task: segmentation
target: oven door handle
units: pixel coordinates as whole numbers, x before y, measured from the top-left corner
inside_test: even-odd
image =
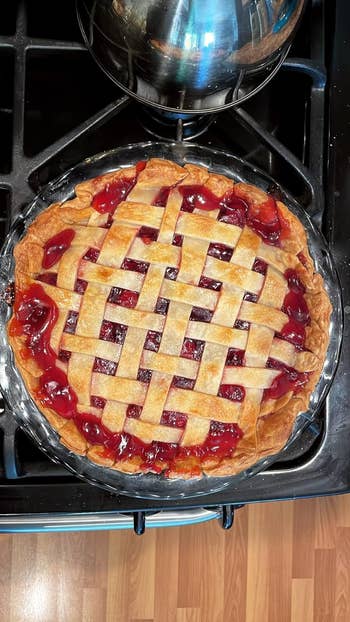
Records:
[[[118,512],[82,513],[70,514],[58,513],[15,515],[0,515],[0,533],[41,532],[86,531],[104,530],[135,529],[136,533],[141,534],[145,527],[170,527],[190,525],[202,523],[215,519],[222,519],[222,508],[216,507],[211,509],[201,508],[193,508],[181,510],[166,510],[151,514],[135,512],[129,516]]]

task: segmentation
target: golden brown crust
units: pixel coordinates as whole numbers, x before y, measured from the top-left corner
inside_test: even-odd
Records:
[[[300,393],[288,393],[278,400],[266,400],[262,405],[256,428],[246,429],[232,458],[226,458],[219,463],[214,459],[207,459],[202,466],[206,475],[232,475],[254,464],[264,456],[277,453],[286,443],[298,414],[307,409],[310,397],[320,377],[328,344],[328,335],[331,307],[321,276],[315,273],[313,263],[308,250],[306,233],[300,221],[281,202],[277,202],[279,214],[291,233],[281,240],[281,249],[265,246],[259,255],[265,259],[274,254],[273,265],[283,268],[295,267],[306,289],[305,297],[311,316],[310,324],[306,330],[306,347],[311,351],[298,359],[298,369],[310,371],[309,380]],[[65,228],[92,223],[91,231],[96,219],[96,236],[101,216],[91,206],[92,198],[108,184],[122,178],[134,178],[136,171],[135,166],[80,183],[76,188],[76,198],[61,204],[52,205],[39,215],[29,227],[24,238],[17,245],[14,252],[16,262],[15,281],[17,290],[24,290],[35,281],[36,276],[42,272],[43,247],[47,241]],[[113,461],[102,446],[92,445],[87,442],[72,420],[65,420],[44,404],[38,396],[38,378],[42,373],[35,361],[22,355],[26,338],[9,334],[9,341],[14,353],[17,366],[32,397],[51,425],[59,433],[61,441],[67,448],[80,455],[86,455],[94,463],[129,473],[140,473],[141,459],[136,457],[125,461]],[[209,174],[207,170],[195,165],[187,165],[183,168],[172,162],[155,159],[138,175],[138,182],[146,190],[155,186],[158,178],[158,186],[173,186],[177,184],[204,185],[216,196],[222,196],[233,187],[233,182],[222,175]],[[240,183],[234,185],[235,195],[258,207],[269,198],[264,191],[252,185]],[[208,221],[208,212],[196,218],[204,239],[209,227],[223,226],[212,219]],[[192,477],[189,458],[183,471],[181,462],[169,473],[170,477]],[[70,291],[68,308],[75,309],[77,294]],[[224,341],[231,338],[231,329],[223,327],[220,333]],[[242,417],[242,423],[255,419],[254,408]],[[56,291],[56,303],[59,307],[67,304]],[[201,248],[195,251],[193,246],[190,256],[194,262]],[[175,287],[172,281],[167,281],[167,287]],[[210,290],[204,290],[210,298]],[[240,274],[246,269],[240,268]],[[45,289],[50,292],[50,285]],[[184,212],[182,218],[186,219]]]

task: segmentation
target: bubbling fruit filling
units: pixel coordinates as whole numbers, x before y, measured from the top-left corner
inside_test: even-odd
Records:
[[[57,319],[57,306],[39,284],[32,284],[25,292],[17,292],[14,308],[14,315],[10,330],[10,334],[25,337],[25,347],[22,352],[23,356],[33,358],[43,372],[39,379],[37,395],[43,405],[51,408],[63,418],[73,419],[84,438],[93,445],[102,445],[104,457],[122,461],[136,456],[142,460],[141,468],[159,473],[165,468],[173,468],[186,457],[195,458],[191,467],[192,476],[198,471],[198,464],[211,457],[221,460],[231,456],[243,434],[238,425],[221,423],[213,420],[205,442],[200,445],[185,446],[157,441],[146,443],[127,432],[113,433],[104,425],[99,417],[88,413],[77,411],[77,396],[68,381],[66,373],[57,366],[57,360],[69,362],[70,352],[60,350],[58,357],[50,346],[50,337]],[[296,272],[289,270],[285,274],[289,286],[284,305],[287,314],[291,319],[281,332],[280,337],[288,340],[298,348],[303,345],[298,337],[310,320],[304,296],[305,290]],[[263,399],[277,399],[290,392],[297,393],[307,382],[310,375],[306,372],[301,373],[274,359],[268,359],[266,367],[280,371],[269,389],[265,389]],[[100,339],[123,345],[127,332],[127,327],[103,320],[100,333]],[[180,355],[189,360],[200,361],[204,350],[205,342],[185,337]],[[246,391],[243,386],[220,384],[218,395],[234,402],[243,402]],[[137,294],[123,290],[115,293],[111,290],[109,301],[131,308],[136,304]],[[187,417],[181,413],[164,411],[161,424],[181,429],[185,428]],[[118,363],[96,357],[93,372],[115,375]],[[225,366],[244,367],[244,350],[229,348]],[[144,349],[157,352],[161,342],[161,333],[148,330]],[[174,376],[172,386],[192,390],[195,384],[194,380]],[[74,334],[78,316],[78,312],[69,312],[64,332]],[[142,410],[140,406],[129,405],[126,417],[139,418]],[[152,374],[149,370],[139,369],[138,380],[149,383]],[[90,404],[102,411],[105,404],[103,397],[93,397]],[[158,313],[167,313],[167,301],[159,300]],[[284,336],[292,321],[296,328],[293,334]],[[238,320],[234,325],[246,331],[247,326]],[[192,321],[203,321],[201,314]],[[265,265],[256,265],[262,273]]]
[[[108,213],[113,214],[118,204],[125,199],[130,191],[134,186],[136,182],[136,177],[131,179],[121,179],[106,185],[106,187],[95,195],[92,202],[92,207],[101,214]]]
[[[183,197],[182,210],[188,212],[192,212],[196,209],[200,209],[206,211],[219,210],[218,220],[230,224],[243,228],[246,224],[252,229],[268,244],[276,246],[280,246],[280,241],[284,236],[288,235],[289,228],[281,213],[273,196],[269,196],[264,204],[255,208],[254,203],[250,203],[236,196],[234,188],[220,198],[216,196],[208,189],[204,186],[199,186],[195,185],[191,186],[180,186],[179,190]]]
[[[62,256],[65,252],[70,246],[75,235],[75,231],[72,229],[65,229],[57,234],[47,241],[44,247],[44,254],[42,262],[42,266],[44,269],[48,269],[52,267]]]
[[[93,445],[103,445],[103,456],[119,460],[124,460],[134,457],[142,458],[141,468],[160,473],[163,469],[162,463],[169,469],[188,456],[195,458],[191,467],[192,475],[199,473],[197,461],[202,462],[214,455],[216,459],[230,457],[243,434],[238,425],[212,421],[208,435],[204,443],[187,447],[156,441],[145,443],[127,432],[113,433],[104,425],[98,416],[77,411],[78,398],[68,381],[66,373],[57,365],[57,360],[68,361],[71,353],[62,350],[57,357],[50,345],[50,339],[57,317],[57,306],[39,284],[33,284],[25,291],[16,293],[13,318],[10,329],[10,335],[25,337],[23,356],[33,358],[43,373],[39,378],[39,384],[36,395],[43,405],[50,408],[65,419],[73,419],[85,439]],[[203,352],[204,343],[189,339],[185,339],[182,356],[197,361]],[[187,417],[180,413],[163,411],[162,424],[182,429],[185,425]],[[219,395],[235,401],[242,401],[244,388],[221,385]],[[114,375],[117,367],[116,363],[95,358],[94,372]],[[104,321],[100,337],[118,343],[120,331]],[[141,407],[129,405],[126,417],[138,418],[141,413]],[[105,404],[104,399],[96,397],[91,400],[91,405],[98,408],[103,408]],[[152,347],[159,339],[156,333],[152,333],[148,335],[148,345]],[[142,370],[137,379],[150,382],[149,370]],[[186,378],[178,378],[174,385],[186,389]],[[66,328],[71,332],[72,324],[72,316],[76,320],[75,314],[70,314],[67,320]]]
[[[267,244],[279,246],[282,238],[288,234],[288,225],[284,219],[273,196],[269,196],[265,203],[257,207],[251,203],[236,196],[234,188],[221,197],[217,197],[206,186],[196,185],[179,186],[179,191],[183,198],[181,210],[187,212],[192,212],[197,209],[204,211],[218,210],[219,215],[217,220],[240,227],[247,225],[257,233]],[[92,207],[97,211],[103,214],[107,213],[112,215],[120,202],[126,200],[129,193],[136,184],[137,176],[130,179],[120,179],[114,182],[108,183],[104,189],[99,191],[93,198]],[[153,205],[165,208],[172,186],[161,188],[153,200]],[[146,243],[154,238],[140,232],[140,236]],[[60,246],[60,240],[55,244]]]
[[[195,475],[201,472],[201,465],[214,458],[217,462],[232,456],[244,434],[237,424],[210,420],[205,442],[194,445],[181,445],[181,441],[174,443],[155,441],[148,443],[125,431],[113,432],[103,423],[103,411],[107,400],[101,395],[92,396],[90,405],[97,413],[82,412],[78,405],[78,397],[69,383],[66,371],[71,355],[70,350],[60,349],[57,355],[49,343],[58,317],[58,307],[39,283],[56,286],[57,276],[54,267],[74,242],[75,231],[68,227],[45,242],[42,263],[43,270],[26,290],[16,292],[13,316],[9,330],[11,336],[22,338],[23,347],[21,353],[24,358],[32,358],[42,372],[39,376],[36,396],[39,401],[65,419],[72,419],[87,442],[100,447],[103,457],[116,461],[139,458],[141,469],[157,473],[177,470]],[[268,245],[279,246],[289,230],[274,197],[270,196],[258,208],[252,203],[235,195],[234,188],[219,198],[202,185],[182,185],[177,188],[182,196],[181,211],[190,213],[196,210],[217,211],[217,221],[242,228],[247,225]],[[305,297],[305,288],[297,271],[288,268],[284,274],[288,287],[281,309],[289,319],[274,337],[291,343],[297,352],[305,350],[306,330],[310,323],[310,313]],[[310,373],[300,372],[276,359],[268,358],[265,367],[280,372],[263,392],[263,400],[278,399],[289,393],[297,393],[308,383]],[[121,201],[126,200],[145,164],[141,161],[136,168],[136,176],[109,183],[93,197],[92,206],[99,213],[108,215],[108,227],[112,224],[114,212]],[[126,325],[103,319],[98,339],[123,347],[129,330]],[[200,365],[207,345],[204,340],[185,336],[179,357]],[[139,299],[139,292],[112,286],[106,303],[135,310]],[[239,384],[221,383],[217,395],[223,399],[238,403],[244,402],[247,390]],[[170,410],[163,410],[160,424],[184,432],[187,424],[187,414]],[[235,248],[219,242],[208,243],[207,256],[223,262],[230,262]],[[161,347],[162,331],[148,329],[145,333],[143,349],[147,354],[158,353]],[[245,349],[228,347],[224,368],[245,368]],[[121,265],[121,269],[147,277],[150,263],[126,256]],[[92,371],[97,374],[116,376],[119,363],[96,356]],[[214,309],[199,307],[193,304],[188,322],[212,323]],[[159,230],[152,227],[140,226],[137,235],[147,247],[157,242]],[[197,286],[221,296],[222,282],[202,274]],[[174,374],[170,387],[191,391],[195,388],[196,379]],[[165,208],[173,185],[160,188],[152,202],[154,206]],[[71,310],[66,317],[64,333],[75,335],[79,312]],[[153,312],[159,316],[168,316],[169,300],[159,296]],[[257,256],[251,269],[265,280],[268,264]],[[128,404],[125,418],[139,420],[142,413],[142,405]],[[147,386],[152,380],[152,370],[140,366],[136,379]],[[83,258],[84,262],[97,263],[100,249],[89,247]],[[243,331],[249,331],[251,323],[235,316],[230,327]],[[164,278],[168,281],[177,281],[179,266],[169,266],[164,269]],[[88,283],[79,276],[78,268],[74,292],[84,294]],[[258,303],[260,294],[247,291],[242,297],[243,303]],[[172,246],[182,248],[183,235],[173,234]],[[304,266],[307,262],[304,256],[300,260]]]

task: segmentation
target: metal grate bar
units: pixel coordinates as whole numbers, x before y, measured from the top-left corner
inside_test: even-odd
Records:
[[[24,35],[20,37],[24,49],[26,50],[62,51],[60,50],[69,51],[81,51],[86,52],[88,51],[85,45],[77,41],[65,41],[36,38],[29,38]],[[15,36],[4,36],[0,35],[0,49],[17,49],[18,45],[18,34]]]
[[[27,21],[26,18],[26,10],[24,1],[22,0],[19,5],[16,24],[16,42],[15,51],[16,55],[14,72],[15,70],[13,98],[13,131],[12,169],[19,169],[23,157],[24,114],[25,100],[25,86],[26,64],[26,57],[25,38]]]
[[[94,130],[97,130],[102,124],[106,123],[115,116],[121,112],[130,102],[130,98],[126,95],[117,100],[109,104],[104,108],[78,126],[35,156],[30,158],[25,158],[27,173],[28,178],[49,161],[58,155],[62,151],[78,139]]]
[[[324,173],[324,120],[326,75],[325,67],[317,61],[305,61],[305,59],[293,58],[288,60],[284,63],[284,67],[292,71],[298,71],[304,73],[309,76],[312,81],[310,109],[310,122],[309,133],[310,135],[308,161],[308,167],[319,187],[323,189]],[[322,209],[325,207],[323,203]]]
[[[87,52],[87,49],[83,43],[73,41],[69,42],[65,41],[42,39],[38,38],[27,38],[26,41],[26,50],[57,51],[63,50],[66,51],[82,51]]]
[[[318,225],[321,222],[324,209],[324,198],[322,190],[311,172],[302,164],[300,160],[293,155],[290,150],[285,147],[279,140],[266,130],[247,113],[243,109],[238,109],[232,113],[247,130],[259,136],[262,142],[268,146],[272,152],[276,154],[284,160],[286,164],[292,167],[303,181],[309,192],[310,198],[308,210],[309,214]]]

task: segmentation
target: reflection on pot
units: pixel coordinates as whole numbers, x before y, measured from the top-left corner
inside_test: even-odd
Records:
[[[287,53],[292,36],[300,19],[306,0],[197,0],[79,0],[77,5],[80,25],[87,44],[96,59],[109,75],[125,90],[144,102],[173,110],[198,112],[209,111],[235,105],[253,94],[272,77]]]

